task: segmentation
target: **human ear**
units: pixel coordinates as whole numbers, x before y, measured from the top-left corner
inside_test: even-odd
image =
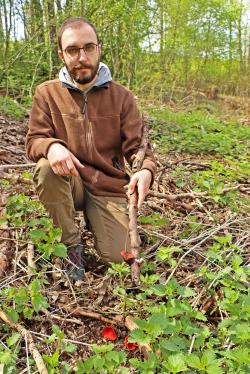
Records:
[[[62,50],[58,50],[58,54],[59,58],[63,60],[64,62],[63,51]]]

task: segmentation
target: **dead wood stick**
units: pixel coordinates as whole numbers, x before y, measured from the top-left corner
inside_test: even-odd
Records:
[[[10,239],[11,241],[10,234],[7,224],[3,222],[0,226],[0,274],[0,278],[5,273],[10,264],[10,252],[11,254],[10,247]],[[5,208],[7,200],[7,194],[2,193],[0,197],[0,216],[4,216],[6,214],[6,210]]]
[[[147,147],[148,143],[149,134],[149,130],[147,124],[147,118],[144,113],[142,117],[143,125],[143,129],[141,141],[139,148],[137,152],[133,157],[132,172],[134,173],[140,170],[143,163]]]
[[[36,363],[38,371],[41,374],[48,374],[48,372],[41,355],[37,349],[34,342],[33,338],[30,332],[26,329],[20,324],[12,322],[7,316],[4,312],[4,311],[0,309],[0,318],[8,325],[12,328],[16,330],[21,334],[24,339],[27,339],[29,349]]]
[[[28,272],[29,276],[32,276],[34,274],[33,271],[34,270],[36,270],[36,265],[34,261],[34,245],[32,243],[28,243],[27,248],[27,256]]]
[[[138,233],[137,224],[137,193],[135,192],[132,194],[127,194],[128,198],[129,223],[129,231],[131,246],[129,254],[125,255],[125,259],[132,259],[131,266],[131,274],[132,282],[136,285],[140,285],[140,269],[139,252],[141,241]],[[138,172],[141,168],[144,160],[147,147],[148,143],[148,129],[146,125],[146,119],[144,114],[143,117],[143,130],[142,137],[138,152],[134,155],[133,159],[132,170],[133,173]]]
[[[175,201],[184,198],[190,198],[195,199],[200,197],[209,196],[210,192],[209,191],[199,192],[191,192],[179,194],[167,194],[161,193],[154,191],[150,191],[147,196],[151,196],[165,199],[169,201]],[[245,187],[242,185],[235,185],[237,186],[228,187],[224,188],[219,194],[223,194],[230,191],[239,190],[242,192],[246,192],[250,191],[250,188]]]
[[[7,173],[1,173],[1,169],[0,171],[0,177],[3,179],[11,181],[15,183],[21,183],[31,185],[33,185],[33,181],[30,179],[21,177],[21,176],[9,174]]]
[[[26,164],[14,164],[4,165],[0,165],[0,171],[7,169],[25,168],[31,168],[35,166],[37,164],[33,163],[28,163]]]
[[[82,310],[80,307],[72,308],[66,305],[60,304],[58,305],[64,310],[72,315],[77,316],[82,316],[99,320],[106,323],[114,325],[121,325],[121,321],[120,323],[118,320],[106,318],[102,314],[95,312]]]
[[[43,308],[41,311],[48,317],[48,320],[54,319],[65,322],[74,323],[79,325],[83,325],[85,324],[81,321],[75,318],[65,318],[49,312],[48,310]],[[38,316],[37,315],[36,320],[42,320],[45,318],[42,316]]]
[[[145,359],[148,359],[150,354],[151,351],[152,353],[152,350],[149,344],[141,343],[137,343]],[[134,321],[132,316],[127,316],[125,320],[125,325],[129,331],[131,331],[135,329],[139,328],[137,324]]]

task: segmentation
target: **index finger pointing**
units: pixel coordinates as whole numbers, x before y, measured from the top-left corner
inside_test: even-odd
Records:
[[[71,175],[74,176],[78,176],[79,174],[76,168],[75,167],[75,166],[71,159],[67,159],[66,162],[66,163]]]

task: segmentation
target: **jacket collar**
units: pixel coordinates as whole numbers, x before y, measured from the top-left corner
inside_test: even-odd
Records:
[[[78,91],[82,93],[86,93],[90,91],[93,88],[105,87],[106,88],[108,87],[108,83],[112,81],[112,77],[109,69],[108,66],[101,62],[100,62],[98,71],[97,78],[93,84],[85,90],[82,90],[78,88],[76,84],[72,79],[66,67],[67,66],[62,67],[59,73],[59,79],[64,87]]]

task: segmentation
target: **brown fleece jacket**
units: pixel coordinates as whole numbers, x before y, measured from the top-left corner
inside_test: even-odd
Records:
[[[131,164],[131,156],[137,152],[140,143],[142,131],[142,121],[133,96],[126,88],[114,82],[109,82],[99,87],[92,88],[86,96],[80,91],[67,88],[58,79],[44,83],[37,87],[30,116],[26,145],[27,154],[30,159],[36,162],[42,157],[46,158],[49,147],[54,143],[61,143],[71,151],[85,166],[81,174],[83,182],[87,189],[95,195],[104,196],[124,196],[125,192],[124,187],[129,181],[125,171],[124,158]],[[149,145],[142,168],[150,170],[153,176],[155,172],[155,161]]]

